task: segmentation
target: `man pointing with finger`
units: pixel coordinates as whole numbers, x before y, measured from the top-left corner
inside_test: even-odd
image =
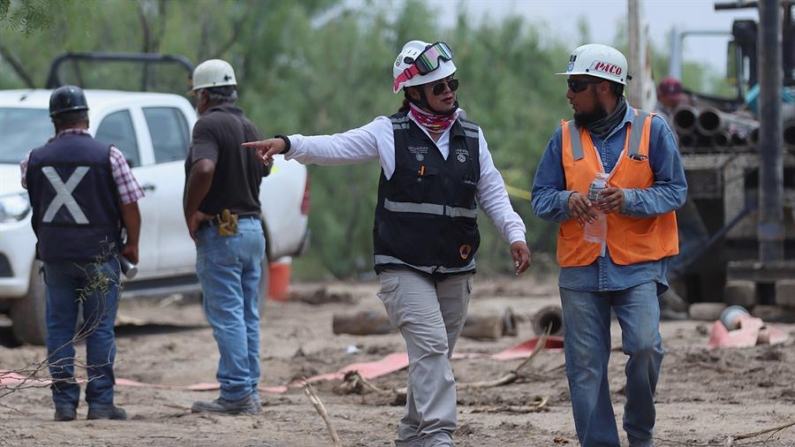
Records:
[[[622,350],[629,357],[626,366],[626,400],[623,423],[631,447],[652,447],[655,418],[654,396],[663,354],[659,325],[660,311],[657,297],[668,288],[666,277],[667,259],[678,252],[677,225],[674,213],[685,201],[687,189],[683,168],[673,134],[663,118],[630,107],[622,94],[628,80],[626,57],[615,49],[604,45],[590,44],[574,49],[564,75],[568,76],[568,99],[574,111],[574,119],[563,123],[553,135],[537,169],[532,194],[533,213],[546,220],[560,223],[557,244],[557,260],[560,266],[559,285],[563,313],[567,373],[576,429],[582,447],[620,447],[607,374],[611,343],[611,309],[615,314],[622,329]],[[596,218],[598,212],[607,220],[607,234],[604,243],[592,243],[584,240],[584,226]],[[589,186],[598,173],[608,173],[607,186],[594,204],[587,197]]]
[[[277,152],[303,163],[336,164],[379,160],[381,169],[373,235],[375,268],[381,287],[378,294],[393,325],[399,329],[406,343],[409,359],[409,374],[405,414],[398,426],[396,447],[452,447],[457,415],[455,380],[449,360],[465,322],[476,264],[475,257],[480,241],[477,219],[478,207],[492,220],[510,246],[510,254],[518,275],[530,266],[530,251],[525,242],[525,225],[510,204],[502,177],[494,164],[481,127],[466,118],[459,107],[457,92],[460,84],[451,48],[443,41],[433,43],[414,40],[406,43],[393,63],[393,93],[403,93],[403,102],[396,114],[378,117],[368,124],[339,134],[316,136],[291,135],[245,144],[256,148],[267,164]]]

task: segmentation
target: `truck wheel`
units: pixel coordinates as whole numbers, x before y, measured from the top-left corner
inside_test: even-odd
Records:
[[[39,261],[35,261],[31,270],[29,290],[26,296],[13,302],[10,311],[10,315],[13,324],[12,328],[14,336],[18,342],[36,345],[44,345],[46,340],[46,290],[42,272],[40,272],[42,265]]]

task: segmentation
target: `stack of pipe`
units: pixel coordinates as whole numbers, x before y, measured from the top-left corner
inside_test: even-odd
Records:
[[[673,119],[675,130],[679,138],[680,146],[689,148],[704,147],[746,146],[753,143],[754,132],[758,133],[759,122],[749,116],[726,113],[714,107],[703,107],[683,106],[674,111]],[[795,145],[795,125],[792,129],[792,140]]]

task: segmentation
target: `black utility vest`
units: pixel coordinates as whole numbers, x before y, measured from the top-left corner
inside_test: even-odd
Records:
[[[26,175],[26,181],[33,210],[32,225],[38,239],[37,252],[39,259],[46,262],[70,261],[89,262],[103,262],[120,251],[120,230],[121,226],[119,198],[110,163],[110,147],[95,140],[90,135],[66,134],[31,152]]]
[[[435,144],[404,111],[390,117],[393,125],[395,145],[395,171],[389,180],[381,171],[373,234],[376,273],[388,267],[406,267],[433,275],[444,275],[475,272],[474,255],[479,246],[480,238],[477,223],[476,189],[480,176],[479,149],[479,125],[460,118],[453,123],[450,132],[449,158],[444,159]]]

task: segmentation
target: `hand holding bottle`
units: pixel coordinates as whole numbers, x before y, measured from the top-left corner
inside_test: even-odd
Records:
[[[570,194],[568,201],[569,212],[571,216],[577,220],[581,226],[583,226],[597,218],[597,212],[595,204],[591,203],[586,196],[576,191]]]
[[[604,214],[616,213],[622,211],[624,207],[625,199],[624,191],[620,188],[608,187],[599,192],[599,199],[596,205],[599,211]]]
[[[596,207],[596,219],[588,221],[584,229],[584,237],[585,241],[599,244],[603,243],[606,237],[607,227],[607,220],[601,208],[605,205],[603,192],[607,189],[607,174],[603,173],[598,173],[589,188],[588,195],[588,199],[591,203],[592,207]]]

